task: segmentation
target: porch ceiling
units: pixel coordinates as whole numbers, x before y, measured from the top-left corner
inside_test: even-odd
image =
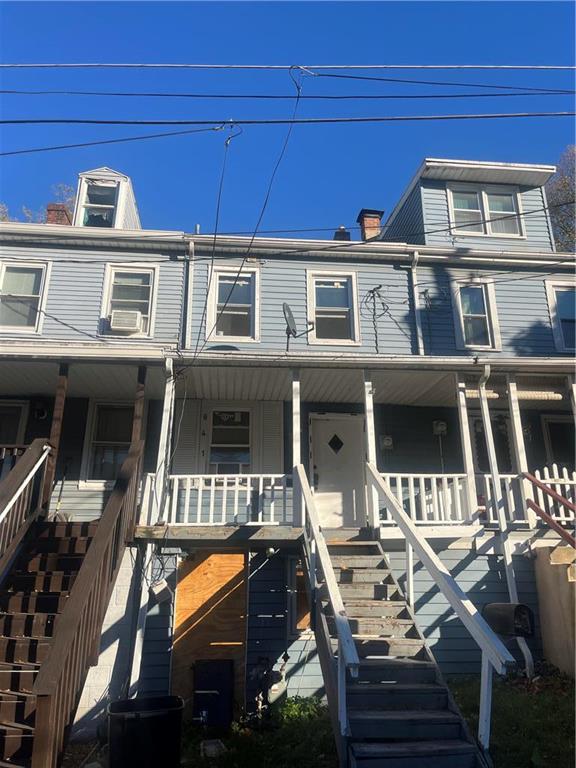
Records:
[[[136,388],[137,366],[124,364],[118,365],[92,363],[88,364],[71,362],[69,370],[68,397],[99,397],[109,399],[133,399]],[[54,397],[58,373],[58,365],[54,363],[15,361],[5,361],[0,363],[0,396],[15,396],[20,397],[37,396]],[[146,396],[152,398],[163,398],[165,376],[163,367],[148,367],[146,383]]]
[[[380,371],[372,373],[372,382],[374,386],[374,402],[381,403],[420,406],[455,406],[456,400],[455,384],[453,373],[449,372],[388,371]]]

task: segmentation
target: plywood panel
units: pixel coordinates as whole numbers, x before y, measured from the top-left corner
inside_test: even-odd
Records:
[[[199,553],[181,564],[178,573],[174,633],[174,645],[172,665],[172,692],[187,700],[191,700],[193,689],[193,663],[198,660],[230,659],[234,661],[235,677],[235,700],[237,707],[244,707],[245,649],[246,627],[246,566],[244,554],[227,554]],[[191,706],[185,709],[191,713]]]

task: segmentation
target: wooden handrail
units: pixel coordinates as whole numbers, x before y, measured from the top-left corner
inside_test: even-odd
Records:
[[[516,666],[515,660],[503,643],[489,626],[467,595],[460,587],[413,522],[404,511],[397,501],[388,485],[384,482],[375,466],[367,463],[367,477],[374,483],[385,499],[387,507],[404,536],[430,574],[436,584],[497,672],[504,675],[510,667]]]
[[[571,546],[576,549],[576,539],[551,516],[530,499],[526,499],[526,505],[542,519],[553,530],[564,540]]]
[[[55,768],[62,754],[65,738],[73,719],[89,666],[96,663],[99,651],[101,627],[121,562],[125,546],[132,533],[136,512],[139,480],[143,448],[143,441],[132,444],[108,500],[97,529],[66,603],[48,657],[42,665],[32,691],[37,697],[36,727],[32,758],[32,768]]]
[[[576,513],[576,505],[564,497],[559,494],[550,487],[530,473],[526,472],[521,475],[544,493],[548,495],[558,503],[575,513]]]

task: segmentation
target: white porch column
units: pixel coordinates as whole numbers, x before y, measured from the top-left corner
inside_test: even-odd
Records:
[[[369,371],[363,371],[363,390],[364,396],[365,418],[366,451],[367,461],[377,467],[376,433],[375,429],[373,396],[374,391],[371,379],[371,375]],[[370,489],[367,494],[368,512],[368,520],[369,526],[378,531],[380,527],[379,512],[379,495],[374,485],[370,483]]]
[[[455,380],[458,412],[464,468],[467,478],[466,487],[466,496],[468,515],[469,520],[473,521],[477,519],[477,511],[478,507],[476,481],[471,438],[469,421],[467,407],[465,384],[460,380],[460,376],[456,373]]]
[[[171,439],[175,394],[175,382],[173,372],[173,359],[167,358],[165,366],[166,377],[160,435],[156,470],[152,492],[152,509],[151,524],[157,522],[163,508],[163,502],[165,498],[166,484],[166,475],[169,470],[169,457],[171,445]]]
[[[576,424],[576,377],[572,376],[567,376],[567,383],[571,404],[572,412]]]
[[[479,382],[479,395],[482,418],[493,489],[493,501],[500,530],[503,558],[510,603],[519,603],[512,558],[512,551],[508,536],[508,526],[504,508],[499,470],[485,385],[490,373],[490,367],[485,365],[485,371]],[[519,647],[524,657],[526,666],[526,673],[529,679],[533,678],[534,668],[532,655],[524,638],[516,638]]]
[[[517,385],[514,376],[507,376],[508,402],[511,420],[511,430],[516,471],[520,474],[528,471],[528,466],[517,391]],[[531,497],[528,481],[520,478],[518,482],[521,498],[522,508],[530,527],[534,529],[536,522],[536,516],[531,510],[527,508],[526,499]]]
[[[293,526],[303,526],[303,518],[302,513],[303,509],[301,493],[298,487],[297,480],[296,467],[302,463],[301,434],[301,411],[300,388],[300,370],[292,370],[292,429],[293,483]]]

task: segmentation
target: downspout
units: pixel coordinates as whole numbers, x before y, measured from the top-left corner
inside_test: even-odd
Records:
[[[410,277],[412,297],[413,304],[417,343],[418,355],[424,355],[425,353],[422,326],[422,321],[419,298],[417,272],[417,266],[419,258],[419,252],[414,250],[412,262],[410,268]]]
[[[179,341],[182,349],[189,349],[191,345],[190,340],[192,301],[192,294],[194,271],[193,267],[194,249],[194,242],[191,237],[188,241],[188,247],[185,259],[184,279],[182,309],[180,318],[181,326],[179,337]]]
[[[493,435],[486,389],[486,384],[490,376],[491,370],[489,365],[485,365],[483,373],[479,380],[479,391],[481,411],[493,489],[493,501],[500,532],[506,579],[510,602],[515,603],[519,602],[516,582],[512,557],[512,548],[509,539],[508,525],[504,509],[500,476]],[[534,677],[534,664],[532,655],[524,638],[516,638],[516,641],[525,661],[526,674],[529,680]]]

